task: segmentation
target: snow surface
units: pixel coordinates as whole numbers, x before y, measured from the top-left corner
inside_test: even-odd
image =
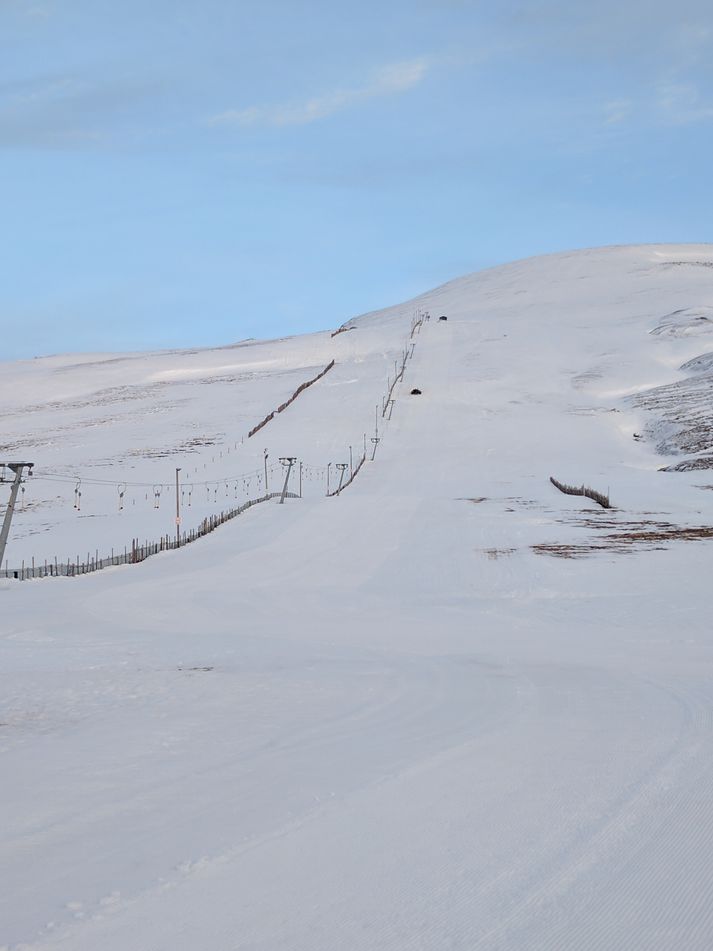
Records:
[[[0,365],[3,457],[29,457],[37,466],[7,550],[10,563],[123,545],[137,533],[150,538],[174,530],[168,487],[158,509],[135,487],[119,513],[115,485],[93,486],[91,477],[170,485],[176,465],[197,483],[257,480],[263,456],[298,455],[312,467],[303,499],[257,507],[188,548],[82,578],[0,582],[2,817],[0,948],[87,951],[390,949],[710,949],[713,945],[713,667],[709,569],[713,477],[705,471],[660,472],[673,461],[711,450],[707,382],[713,345],[713,246],[651,246],[578,252],[521,262],[456,280],[412,302],[352,321],[353,331],[187,352],[57,357]],[[347,460],[373,434],[374,416],[418,306],[429,311],[376,454],[339,498],[324,498],[324,465]],[[250,441],[246,431],[334,358],[336,367]],[[548,476],[612,492],[613,511],[555,491]],[[203,486],[186,516],[198,522],[216,501]],[[81,513],[73,509],[74,477],[85,479]]]

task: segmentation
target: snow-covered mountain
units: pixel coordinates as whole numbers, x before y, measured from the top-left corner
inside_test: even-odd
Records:
[[[9,565],[121,548],[132,540],[175,532],[175,469],[184,527],[265,490],[280,484],[286,455],[303,461],[303,499],[264,503],[184,549],[84,577],[0,582],[2,799],[6,825],[0,905],[0,946],[40,949],[435,949],[709,949],[713,943],[713,679],[708,571],[713,506],[713,245],[600,249],[528,260],[458,279],[404,304],[348,321],[343,331],[214,349],[123,355],[57,356],[0,366],[0,458],[35,462],[7,550]],[[612,509],[557,491],[548,477],[610,493]],[[362,456],[368,459],[344,493],[326,498],[327,479]],[[250,438],[248,432],[333,361],[334,366]],[[406,353],[409,358],[385,417],[382,404]]]

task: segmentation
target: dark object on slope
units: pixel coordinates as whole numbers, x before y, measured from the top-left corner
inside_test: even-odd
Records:
[[[413,390],[412,388],[410,395],[422,395],[422,391],[418,388],[414,388]]]
[[[553,477],[550,478],[551,483],[559,490],[565,494],[572,495],[579,495],[587,497],[597,503],[604,508],[611,508],[610,503],[609,496],[597,491],[583,485],[578,487],[568,485],[561,483]]]
[[[447,321],[447,316],[443,315],[439,317],[439,321]]]

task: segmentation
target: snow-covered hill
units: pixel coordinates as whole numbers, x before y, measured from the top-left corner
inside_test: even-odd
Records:
[[[16,520],[10,551],[17,565],[122,548],[134,537],[153,538],[173,530],[175,467],[180,467],[185,524],[262,491],[266,447],[273,486],[280,481],[279,456],[296,455],[308,465],[304,489],[310,495],[326,490],[327,468],[368,446],[375,429],[374,407],[381,404],[393,366],[409,338],[411,316],[420,308],[449,316],[447,343],[456,342],[460,357],[448,375],[448,386],[428,387],[418,413],[437,413],[457,444],[479,439],[478,470],[493,477],[488,493],[507,483],[540,500],[552,497],[545,478],[552,470],[571,481],[590,480],[612,487],[614,499],[626,508],[667,507],[671,481],[641,477],[665,463],[682,468],[707,467],[713,438],[707,414],[713,372],[707,347],[712,329],[710,250],[704,246],[588,251],[523,262],[452,282],[411,303],[349,322],[350,332],[318,334],[272,342],[249,342],[219,349],[141,354],[54,357],[4,366],[0,382],[3,455],[35,461],[35,475],[23,496],[24,515]],[[333,358],[335,369],[292,410],[249,441],[249,430]],[[699,509],[701,499],[677,481],[674,497]],[[427,366],[437,358],[435,331],[423,340]],[[685,458],[661,461],[661,452],[685,452]]]
[[[0,366],[1,455],[36,462],[6,555],[11,564],[115,547],[174,531],[173,479],[180,466],[184,525],[264,489],[264,450],[276,481],[281,455],[304,461],[303,499],[263,504],[185,549],[81,578],[0,583],[4,848],[0,897],[0,945],[48,949],[330,948],[707,949],[713,944],[713,646],[707,604],[713,495],[710,394],[713,378],[713,246],[651,246],[578,252],[525,261],[458,279],[403,305],[349,321],[347,331],[189,352],[54,357]],[[370,449],[378,418],[378,452],[340,497],[325,498],[327,472]],[[548,476],[610,492],[613,509],[557,492]],[[334,367],[251,439],[247,432],[334,359]],[[402,353],[415,344],[389,421],[380,407]],[[431,313],[411,339],[414,314]]]

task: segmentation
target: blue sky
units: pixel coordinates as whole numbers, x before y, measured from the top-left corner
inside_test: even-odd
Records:
[[[422,0],[340,2],[269,0],[151,0],[0,0],[0,204],[3,225],[0,246],[0,359],[56,352],[222,344],[252,336],[275,336],[336,326],[352,315],[397,302],[461,274],[524,256],[602,244],[712,240],[713,204],[710,169],[713,141],[713,9],[708,0],[601,0],[597,3]]]

